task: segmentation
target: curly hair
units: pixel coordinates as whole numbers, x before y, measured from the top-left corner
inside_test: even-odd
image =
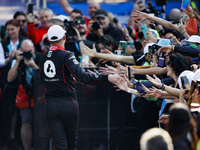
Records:
[[[188,70],[189,68],[188,62],[187,61],[184,56],[183,56],[179,54],[171,54],[170,57],[168,64],[172,69],[177,77],[178,76],[185,70]]]

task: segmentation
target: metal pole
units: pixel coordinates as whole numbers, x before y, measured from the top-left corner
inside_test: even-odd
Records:
[[[40,0],[36,0],[36,9],[39,10],[40,8]]]
[[[32,3],[32,0],[28,0],[28,3]]]
[[[47,8],[47,0],[43,0],[43,8]]]
[[[146,2],[146,0],[142,0],[142,4],[145,4]]]

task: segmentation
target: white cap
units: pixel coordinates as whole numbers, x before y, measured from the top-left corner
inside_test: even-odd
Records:
[[[149,53],[149,46],[151,46],[155,44],[156,43],[147,43],[144,48],[143,51],[144,56],[146,53]]]
[[[64,15],[57,15],[59,16],[55,16],[51,18],[51,21],[54,23],[58,21],[60,22],[64,22],[64,20],[69,20],[69,17],[68,17]]]
[[[180,77],[185,76],[186,76],[189,82],[190,87],[191,87],[191,83],[195,74],[194,72],[187,70],[184,71],[179,75],[178,80],[179,87],[183,86],[182,85]]]
[[[48,36],[48,40],[52,42],[57,41],[61,39],[62,39],[66,32],[61,26],[57,25],[55,25],[51,26],[48,30],[47,34]]]
[[[200,36],[198,35],[194,35],[190,36],[188,40],[185,40],[185,39],[181,41],[181,45],[184,45],[188,43],[188,42],[193,43],[200,43]]]
[[[191,35],[187,41],[190,42],[195,43],[199,43],[200,45],[200,36],[198,35],[192,35],[192,37]]]
[[[200,79],[200,69],[198,69],[194,74],[193,81],[195,82]]]

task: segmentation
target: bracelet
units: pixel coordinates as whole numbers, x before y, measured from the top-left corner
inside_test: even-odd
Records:
[[[162,84],[162,87],[161,88],[163,92],[165,90],[165,86],[163,82]]]
[[[187,32],[185,31],[182,33],[181,34],[183,35]]]
[[[176,46],[172,45],[171,50],[173,53],[174,51],[174,47]]]
[[[130,93],[132,92],[130,90],[132,89],[128,88],[127,92]]]
[[[77,43],[81,43],[79,42],[83,41],[82,38],[81,40],[78,40]]]

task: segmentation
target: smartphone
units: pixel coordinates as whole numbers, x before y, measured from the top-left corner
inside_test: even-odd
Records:
[[[27,12],[29,13],[33,13],[33,5],[34,7],[33,3],[29,3],[28,5],[28,9]]]
[[[132,41],[127,41],[127,48],[128,46],[133,49],[134,45],[134,42]]]
[[[127,71],[128,79],[131,80],[131,75],[130,66],[127,66]]]
[[[186,9],[189,3],[189,0],[182,0],[182,4],[181,7],[182,9]]]
[[[120,48],[122,49],[123,55],[126,55],[127,42],[125,41],[120,41],[119,44]]]
[[[143,96],[145,93],[146,95],[146,93],[143,87],[142,86],[141,82],[138,81],[135,85],[135,87],[141,96]]]
[[[197,87],[199,95],[200,95],[200,80],[198,78],[197,83]]]
[[[145,24],[144,24],[140,26],[142,31],[145,38],[146,40],[147,38],[146,33],[148,32],[147,28]]]
[[[165,58],[164,53],[160,53],[159,57],[158,58],[158,67],[164,67],[165,65]]]
[[[190,90],[190,87],[189,82],[186,76],[182,76],[180,77],[183,89],[185,89]]]
[[[172,37],[170,39],[171,44],[175,45],[173,44],[175,44],[175,39],[176,38]]]

